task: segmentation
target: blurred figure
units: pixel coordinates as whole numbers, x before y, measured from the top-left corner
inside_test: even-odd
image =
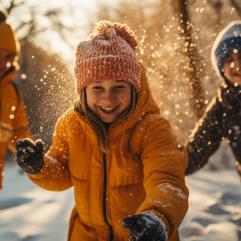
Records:
[[[19,43],[15,36],[13,31],[11,27],[5,22],[7,15],[5,11],[0,7],[0,190],[3,185],[3,172],[7,149],[13,152],[15,151],[15,144],[17,139],[25,137],[32,137],[28,129],[28,123],[25,109],[24,105],[23,100],[16,85],[13,81],[16,76],[16,72],[18,68],[17,60],[19,52]]]
[[[191,135],[187,147],[189,158],[189,162],[186,174],[191,174],[200,169],[207,163],[209,158],[219,147],[223,138],[228,139],[229,144],[236,159],[236,165],[238,173],[241,177],[241,21],[236,21],[231,23],[222,30],[217,37],[214,43],[211,56],[213,65],[219,77],[221,77],[223,81],[222,85],[218,90],[217,94],[209,105],[202,119],[198,122]]]

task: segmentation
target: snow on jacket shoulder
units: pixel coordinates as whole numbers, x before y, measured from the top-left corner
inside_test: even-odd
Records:
[[[188,204],[188,191],[185,185],[184,172],[187,164],[184,156],[177,150],[169,123],[159,116],[159,109],[151,96],[146,79],[142,75],[142,89],[139,95],[135,111],[124,120],[114,124],[108,131],[108,138],[110,149],[108,153],[101,153],[95,134],[86,119],[79,113],[73,110],[69,110],[59,120],[56,126],[51,147],[45,156],[45,167],[41,173],[30,177],[35,183],[49,190],[62,190],[74,186],[76,208],[73,213],[69,236],[69,240],[74,241],[108,240],[108,235],[113,231],[115,241],[128,240],[128,232],[122,228],[121,221],[129,215],[149,210],[155,212],[167,224],[170,240],[174,241],[178,240],[177,230],[187,210]]]

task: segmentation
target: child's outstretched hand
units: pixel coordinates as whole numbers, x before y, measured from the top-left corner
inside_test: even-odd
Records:
[[[163,225],[160,221],[158,217],[150,212],[145,212],[140,214],[139,214],[128,217],[123,220],[123,226],[128,229],[129,232],[131,237],[131,241],[167,241],[167,235]]]
[[[25,139],[21,139],[17,141],[16,146],[16,153],[15,157],[16,161],[21,168],[22,168],[24,172],[26,172],[30,174],[36,174],[40,172],[42,168],[44,163],[43,159],[44,151],[44,142],[40,139],[35,142],[31,141],[31,140],[27,138]]]

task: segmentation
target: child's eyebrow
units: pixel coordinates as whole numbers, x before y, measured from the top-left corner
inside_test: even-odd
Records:
[[[119,84],[120,83],[128,84],[127,83],[125,80],[118,80],[115,82]]]

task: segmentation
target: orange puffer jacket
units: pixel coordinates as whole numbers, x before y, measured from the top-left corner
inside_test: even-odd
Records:
[[[138,97],[137,105],[135,111],[122,121],[114,124],[108,129],[108,139],[111,150],[105,154],[100,151],[95,134],[86,119],[79,113],[73,110],[69,110],[58,120],[53,137],[52,145],[45,157],[45,164],[41,173],[29,177],[38,185],[48,190],[59,191],[73,187],[75,195],[75,207],[72,213],[68,241],[128,241],[128,232],[122,228],[121,223],[122,219],[128,216],[148,210],[156,213],[165,223],[168,229],[169,241],[179,240],[177,230],[188,208],[188,191],[185,185],[184,173],[187,163],[186,158],[177,151],[174,139],[168,122],[159,116],[159,110],[150,93],[145,76],[144,70],[142,76],[142,87]]]
[[[16,76],[16,72],[12,71],[0,80],[0,188],[1,190],[3,179],[3,171],[7,148],[8,148],[12,151],[15,151],[15,146],[17,139],[22,138],[31,137],[28,127],[28,122],[24,105],[23,101],[21,97],[17,92],[16,94],[16,89],[12,83],[12,81]]]

